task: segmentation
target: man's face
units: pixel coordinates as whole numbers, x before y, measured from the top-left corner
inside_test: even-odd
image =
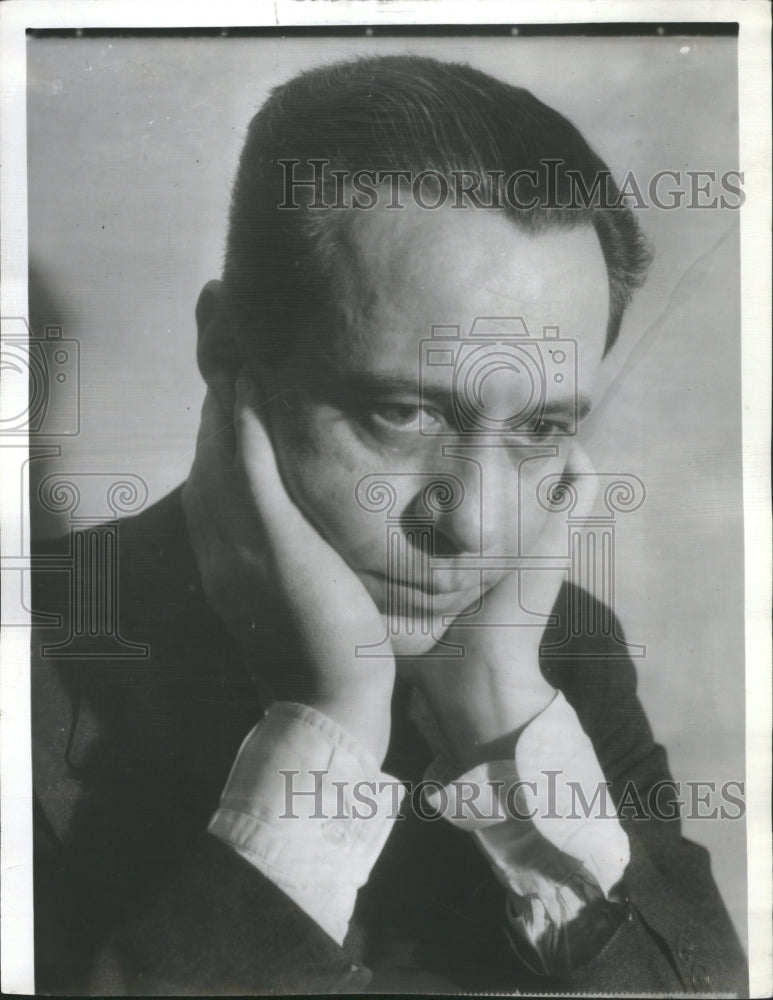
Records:
[[[271,431],[288,491],[314,525],[347,561],[383,613],[396,654],[413,655],[429,650],[454,615],[471,606],[508,571],[506,567],[485,568],[485,558],[534,554],[546,513],[536,499],[536,485],[546,474],[562,471],[573,442],[572,420],[585,411],[604,347],[609,304],[607,274],[599,243],[592,226],[527,235],[499,213],[468,209],[428,211],[413,207],[398,211],[384,209],[358,214],[348,227],[335,284],[335,312],[319,325],[326,344],[304,371],[304,357],[296,357],[291,369],[264,374],[271,405]],[[444,482],[454,494],[450,505],[433,507],[425,488]],[[543,339],[543,327],[558,327],[560,339],[576,342],[576,377],[567,345]],[[459,327],[462,337],[455,343],[443,332],[438,344],[423,345],[435,326]],[[488,318],[483,337],[468,336],[475,319]],[[522,319],[531,337],[514,338],[517,317]],[[521,419],[529,411],[543,416],[539,424]],[[428,522],[432,524],[430,551],[426,543]]]

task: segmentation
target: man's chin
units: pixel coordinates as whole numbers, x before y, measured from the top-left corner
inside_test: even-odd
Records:
[[[393,651],[396,656],[413,657],[424,655],[434,648],[442,639],[444,633],[450,625],[443,625],[441,617],[435,617],[430,621],[404,617],[392,618],[388,623],[386,616],[382,616],[389,634]]]

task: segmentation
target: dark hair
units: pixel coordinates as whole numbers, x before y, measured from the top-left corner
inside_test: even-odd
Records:
[[[355,216],[357,212],[308,209],[308,201],[299,209],[279,208],[286,200],[286,160],[299,161],[298,171],[314,159],[327,161],[329,170],[435,172],[444,178],[463,170],[488,179],[489,192],[517,226],[532,232],[592,223],[600,240],[609,279],[610,305],[606,350],[615,342],[629,298],[643,280],[650,258],[645,240],[628,205],[618,204],[619,192],[606,166],[571,122],[524,89],[511,86],[469,66],[413,56],[385,56],[359,59],[311,69],[276,87],[250,124],[233,191],[223,279],[233,303],[269,349],[283,351],[281,330],[286,338],[289,318],[300,305],[307,316],[320,315],[333,300],[329,239],[326,253],[322,251],[320,216]],[[527,210],[502,197],[501,186],[518,171],[537,171],[538,181],[530,180],[537,205]],[[578,176],[588,192],[601,177],[606,185],[606,202],[575,203]],[[544,163],[557,160],[550,183]]]

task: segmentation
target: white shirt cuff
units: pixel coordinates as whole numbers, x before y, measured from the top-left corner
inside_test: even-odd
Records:
[[[218,808],[208,828],[211,833],[229,845],[280,888],[340,945],[344,941],[360,886],[366,882],[397,817],[405,789],[397,780],[383,773],[370,753],[331,719],[307,705],[277,701],[245,739],[236,758]]]
[[[440,756],[424,776],[436,786],[425,798],[450,823],[471,833],[509,894],[507,917],[510,930],[526,940],[539,956],[544,970],[551,968],[551,951],[555,950],[561,931],[582,914],[587,907],[609,897],[610,891],[621,879],[631,856],[627,837],[621,827],[595,752],[573,709],[559,691],[549,706],[526,726],[517,740],[514,759],[482,764],[452,781],[453,765]]]

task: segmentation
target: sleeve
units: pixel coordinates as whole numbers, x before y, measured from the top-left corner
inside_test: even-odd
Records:
[[[591,960],[610,939],[626,916],[618,886],[630,858],[628,840],[607,797],[608,787],[591,744],[573,710],[559,692],[549,706],[525,727],[518,740],[514,759],[484,764],[446,784],[441,776],[452,772],[438,759],[424,778],[436,783],[427,797],[450,823],[470,832],[506,890],[505,929],[514,951],[531,970],[543,976],[569,972]]]
[[[122,755],[120,741],[103,734],[86,701],[79,708],[78,767],[68,757],[67,736],[73,715],[68,686],[57,682],[59,671],[37,663],[34,675],[36,720],[35,899],[36,988],[37,992],[89,996],[302,994],[363,990],[372,976],[362,963],[362,943],[356,930],[337,943],[294,900],[241,855],[207,831],[206,799],[199,820],[186,808],[175,821],[175,795],[189,802],[189,792],[134,766],[134,755]],[[160,772],[168,763],[157,758],[156,767]]]
[[[569,779],[581,783],[560,806],[561,788],[556,776],[551,799],[547,774],[542,776],[543,800],[559,818],[552,820],[557,837],[544,822],[521,841],[512,824],[502,822],[509,810],[504,802],[498,823],[484,822],[472,834],[505,890],[501,931],[492,925],[491,934],[501,935],[501,942],[491,942],[491,963],[497,967],[497,989],[536,993],[631,993],[748,995],[747,960],[713,879],[707,850],[681,836],[677,784],[673,783],[664,749],[656,743],[636,691],[636,671],[630,658],[584,655],[543,666],[546,678],[561,692],[590,743],[604,781],[595,804],[596,779],[586,788],[574,759],[564,766],[530,753],[522,732],[515,761],[487,765],[484,773],[472,776],[485,787],[501,782],[505,790],[532,768],[539,772],[566,769]],[[497,816],[482,794],[464,785],[464,775],[458,779],[460,796],[472,799],[484,819]],[[540,821],[529,814],[537,803],[529,788],[512,799],[522,818]],[[613,816],[619,831],[611,840],[602,832],[597,849],[592,846],[598,832],[607,829],[603,816]],[[436,788],[444,788],[459,772],[439,767]],[[572,825],[560,816],[574,811],[582,831],[572,845]],[[609,848],[621,845],[620,861],[608,864]],[[459,800],[441,801],[439,806],[453,814]],[[565,740],[563,731],[550,742],[560,749]],[[574,923],[572,940],[559,930]],[[571,853],[583,844],[582,861]],[[590,810],[592,823],[580,822]],[[623,877],[613,883],[621,864]],[[547,949],[536,947],[542,937]],[[552,965],[544,962],[552,950]]]
[[[708,850],[682,837],[678,798],[664,748],[656,743],[637,693],[636,669],[629,657],[608,657],[594,660],[570,659],[545,675],[563,691],[591,741],[610,790],[611,799],[630,845],[630,857],[621,886],[628,915],[611,940],[591,962],[568,975],[550,979],[550,990],[618,992],[625,990],[676,993],[748,995],[747,961],[712,875]],[[618,623],[616,635],[623,635]]]
[[[306,705],[276,702],[243,742],[209,831],[237,852],[275,884],[340,945],[345,938],[359,888],[364,885],[398,815],[405,788],[394,779],[382,772],[370,754],[328,717]]]

